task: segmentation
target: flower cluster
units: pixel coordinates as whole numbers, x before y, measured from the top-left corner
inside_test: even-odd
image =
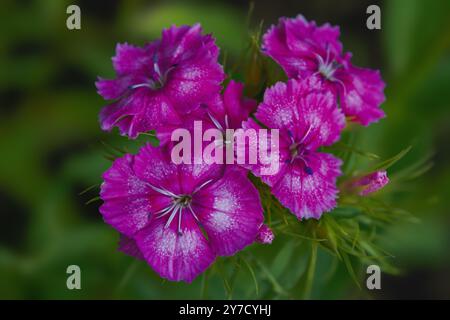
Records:
[[[127,254],[146,261],[160,276],[173,281],[191,281],[211,264],[217,256],[232,255],[255,242],[270,244],[275,236],[264,222],[263,210],[257,189],[248,178],[249,171],[269,186],[273,195],[299,219],[320,218],[322,214],[336,207],[338,190],[336,182],[341,173],[341,160],[321,149],[336,143],[345,127],[347,120],[366,125],[384,117],[380,105],[384,100],[384,84],[378,72],[353,66],[350,61],[351,55],[342,51],[338,28],[326,24],[319,27],[299,16],[293,19],[283,18],[263,36],[262,52],[277,62],[284,70],[289,78],[287,82],[279,82],[266,89],[262,103],[245,97],[243,84],[230,80],[222,92],[225,73],[218,62],[219,50],[212,35],[203,35],[200,25],[175,27],[163,30],[161,38],[141,48],[126,44],[118,45],[113,62],[117,77],[111,80],[99,79],[96,84],[99,94],[107,100],[113,101],[100,112],[101,128],[108,131],[117,126],[121,134],[133,139],[140,135],[154,129],[160,142],[159,148],[145,144],[136,155],[127,154],[116,160],[103,175],[100,197],[104,202],[100,209],[103,219],[121,233],[119,249]],[[278,171],[270,176],[261,174],[263,164],[228,165],[199,163],[187,164],[174,164],[170,156],[171,152],[170,135],[175,128],[193,129],[193,121],[202,120],[205,128],[228,129],[266,128],[279,130],[279,145],[280,165]],[[382,187],[388,181],[385,175],[372,184],[370,176],[358,186],[369,186],[359,194],[365,195]],[[270,144],[261,148],[271,149]]]

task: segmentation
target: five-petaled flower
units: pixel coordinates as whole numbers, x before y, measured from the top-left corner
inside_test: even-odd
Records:
[[[350,61],[351,53],[343,53],[342,45],[339,39],[339,27],[333,27],[327,23],[318,27],[314,21],[310,22],[300,15],[295,18],[280,18],[278,25],[273,25],[263,37],[263,52],[279,63],[289,77],[302,79],[311,75],[319,75],[329,90],[337,95],[342,109],[347,117],[363,125],[367,125],[385,116],[384,111],[379,107],[385,101],[384,90],[385,85],[378,71],[353,66]]]
[[[280,129],[279,149],[280,165],[278,173],[271,175],[262,175],[261,171],[264,165],[258,164],[248,166],[256,176],[260,176],[262,180],[270,186],[272,192],[284,206],[290,209],[299,219],[306,218],[319,218],[323,212],[329,211],[335,207],[337,194],[336,179],[341,173],[340,166],[342,161],[328,153],[317,152],[317,149],[322,146],[329,146],[339,139],[340,133],[345,125],[345,118],[336,105],[333,94],[325,89],[321,81],[314,75],[302,81],[293,79],[285,83],[279,82],[266,90],[263,101],[255,114],[256,119],[265,126],[272,129]],[[242,125],[246,128],[259,128],[258,124],[252,119]]]

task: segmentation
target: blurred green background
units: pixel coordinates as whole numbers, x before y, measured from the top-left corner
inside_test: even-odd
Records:
[[[126,143],[125,138],[101,132],[97,119],[98,112],[105,103],[97,94],[94,83],[97,76],[114,77],[111,61],[117,41],[140,45],[159,36],[162,28],[175,24],[201,23],[206,31],[213,33],[228,61],[237,60],[246,44],[248,3],[244,1],[23,1],[3,0],[0,6],[0,151],[0,299],[76,299],[127,298],[146,299],[195,298],[224,298],[228,296],[221,278],[213,272],[209,273],[208,289],[203,286],[205,277],[200,277],[190,285],[162,281],[147,265],[117,252],[118,234],[103,222],[98,211],[99,201],[86,205],[87,201],[97,196],[98,188],[79,195],[87,187],[101,182],[100,175],[111,163],[104,158],[105,148],[101,141],[116,144]],[[396,225],[386,232],[384,247],[396,256],[394,263],[404,271],[400,276],[382,275],[382,290],[373,293],[355,286],[344,269],[338,266],[332,277],[326,277],[328,259],[320,256],[312,298],[450,298],[450,104],[450,4],[449,0],[334,1],[288,1],[256,0],[251,21],[253,28],[263,19],[264,30],[281,16],[294,16],[301,12],[308,19],[340,25],[345,50],[353,52],[355,65],[380,69],[387,84],[387,102],[382,106],[389,117],[365,130],[361,145],[367,150],[388,158],[410,144],[414,148],[393,170],[398,170],[430,156],[434,166],[424,175],[405,184],[393,201],[397,207],[405,208],[417,216],[422,223]],[[271,247],[255,246],[252,250],[266,262],[267,275],[257,274],[260,298],[280,297],[271,288],[290,281],[283,268],[302,268],[304,261],[279,238]],[[248,269],[240,274],[241,284],[233,293],[233,298],[256,298],[254,286]],[[382,15],[382,30],[368,30],[365,25],[367,5],[380,4]],[[82,291],[66,289],[66,267],[73,264],[80,265],[82,272]],[[82,30],[69,31],[66,27],[66,7],[70,4],[80,5]]]

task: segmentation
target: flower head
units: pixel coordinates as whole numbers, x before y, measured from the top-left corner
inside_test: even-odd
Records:
[[[279,130],[279,150],[280,166],[278,172],[272,175],[261,175],[263,164],[257,164],[249,167],[255,175],[260,176],[262,180],[270,186],[272,192],[284,206],[288,208],[299,218],[319,218],[324,211],[328,211],[335,207],[337,194],[336,179],[341,173],[340,169],[341,161],[330,154],[318,152],[317,149],[322,146],[327,146],[337,141],[345,124],[344,116],[336,106],[332,92],[324,90],[322,82],[314,75],[304,80],[300,81],[293,79],[285,83],[279,82],[266,90],[263,100],[254,116],[266,127]],[[243,124],[245,128],[259,128],[258,124],[251,119]]]
[[[350,63],[351,53],[343,53],[341,42],[339,40],[339,27],[333,27],[327,23],[318,27],[314,21],[308,22],[302,15],[295,18],[281,18],[278,25],[272,26],[263,38],[263,51],[281,65],[289,77],[301,79],[313,74],[318,75],[325,84],[327,88],[339,96],[340,104],[346,116],[363,125],[367,125],[385,116],[380,106],[385,99],[383,91],[385,85],[381,78],[379,71],[355,67]]]
[[[140,133],[155,129],[170,123],[180,121],[180,117],[193,111],[202,103],[207,103],[219,93],[221,89],[220,85],[224,78],[224,73],[219,63],[217,62],[219,51],[211,35],[202,35],[201,25],[173,27],[163,30],[161,39],[150,43],[141,48],[126,44],[118,44],[113,62],[117,77],[111,80],[99,79],[96,84],[99,93],[105,100],[115,100],[99,113],[102,130],[110,130],[116,125],[119,129],[121,134],[134,138]]]
[[[389,183],[389,179],[385,170],[377,171],[359,178],[353,182],[352,187],[359,189],[359,195],[366,196],[381,189]]]
[[[190,282],[213,262],[217,255],[225,256],[232,255],[255,241],[259,228],[263,221],[263,215],[258,193],[246,176],[246,171],[238,167],[226,167],[222,165],[186,164],[176,165],[171,162],[170,153],[164,148],[154,148],[149,145],[142,148],[137,156],[127,155],[116,160],[110,169],[103,174],[104,182],[101,188],[101,197],[104,202],[100,209],[105,221],[119,231],[124,239],[120,246],[121,250],[136,257],[143,257],[154,270],[161,276],[170,280]]]

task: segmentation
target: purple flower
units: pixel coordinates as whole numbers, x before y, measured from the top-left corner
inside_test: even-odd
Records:
[[[339,39],[339,27],[333,27],[327,23],[318,27],[314,21],[310,22],[300,15],[295,18],[280,18],[278,26],[272,26],[263,37],[263,51],[280,64],[289,77],[301,79],[313,74],[318,74],[330,90],[339,96],[340,104],[346,116],[362,125],[366,125],[377,121],[386,115],[380,106],[385,101],[384,90],[385,85],[378,71],[353,66],[350,61],[351,53],[343,53],[342,45]]]
[[[246,170],[236,166],[228,167],[221,165],[176,165],[172,163],[168,150],[147,145],[135,156],[127,155],[116,160],[110,169],[104,173],[100,196],[104,202],[99,209],[105,221],[123,234],[119,250],[138,258],[144,258],[148,263],[160,276],[173,281],[191,281],[214,261],[215,257],[232,255],[255,241],[260,227],[263,222],[263,214],[258,192],[248,179]]]
[[[202,35],[201,25],[197,24],[193,26],[172,27],[162,31],[162,38],[146,45],[142,48],[126,44],[118,44],[113,62],[117,77],[111,80],[99,79],[96,84],[99,93],[105,100],[115,100],[103,109],[100,114],[101,129],[110,131],[116,125],[119,129],[121,134],[135,139],[140,133],[155,129],[170,123],[180,121],[180,118],[198,108],[201,103],[207,103],[220,92],[224,74],[221,65],[217,62],[219,51],[211,35]]]
[[[341,173],[340,169],[341,161],[330,154],[318,152],[318,147],[330,145],[339,139],[340,133],[345,124],[345,118],[336,105],[333,94],[325,89],[321,81],[315,75],[301,81],[292,79],[285,83],[279,82],[267,89],[264,95],[264,100],[259,106],[255,116],[266,127],[279,130],[279,150],[280,166],[278,172],[272,175],[261,175],[263,164],[258,164],[249,167],[255,175],[260,176],[263,181],[270,186],[272,192],[284,206],[290,209],[299,219],[306,218],[319,218],[323,212],[328,211],[335,207],[337,194],[336,179]],[[258,129],[259,125],[251,119],[243,124],[243,128],[251,128]]]
[[[382,170],[383,171],[377,171],[367,175],[359,178],[353,182],[352,186],[359,189],[359,195],[366,196],[383,188],[389,181],[386,171]]]

